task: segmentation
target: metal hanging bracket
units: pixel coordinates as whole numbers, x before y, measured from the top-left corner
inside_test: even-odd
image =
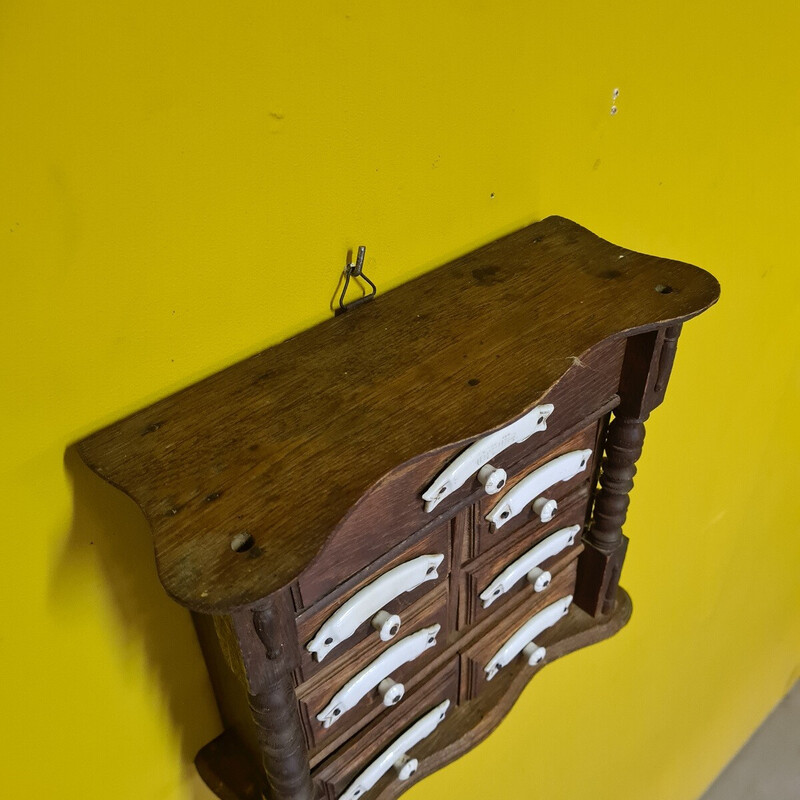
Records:
[[[345,269],[345,276],[344,285],[339,300],[339,308],[336,313],[342,313],[358,306],[374,298],[377,292],[377,287],[363,272],[363,266],[366,250],[365,246],[359,246],[355,263],[348,264]],[[371,291],[363,296],[349,303],[344,302],[346,293],[351,279],[356,279],[361,278],[371,287]]]

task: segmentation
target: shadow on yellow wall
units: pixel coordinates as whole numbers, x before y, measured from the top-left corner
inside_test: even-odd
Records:
[[[116,632],[123,640],[117,644],[124,648],[132,644],[143,649],[149,674],[157,684],[174,732],[179,737],[184,773],[191,773],[196,752],[222,730],[203,659],[189,612],[171,600],[158,581],[149,528],[141,512],[131,499],[98,477],[84,464],[73,445],[66,449],[64,462],[73,490],[73,519],[53,581],[51,601],[57,605],[61,593],[73,584],[73,575],[84,573],[77,563],[87,558],[87,549],[91,548],[102,570],[117,620]]]

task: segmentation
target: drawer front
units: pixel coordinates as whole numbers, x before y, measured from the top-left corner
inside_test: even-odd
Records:
[[[458,625],[460,630],[504,609],[509,602],[523,595],[551,595],[553,590],[552,577],[566,565],[578,557],[583,548],[581,540],[588,509],[585,496],[581,494],[564,503],[563,512],[549,523],[528,525],[516,532],[504,546],[493,548],[464,567],[462,571],[458,610]],[[546,572],[552,576],[549,583]]]
[[[522,650],[507,659],[507,663],[498,669],[491,679],[486,669],[498,661],[498,656],[518,632],[538,614],[546,611],[564,598],[571,596],[574,592],[577,570],[577,560],[573,559],[554,576],[549,590],[527,599],[507,613],[497,616],[497,624],[464,652],[461,657],[461,702],[477,697],[494,681],[507,681],[524,669],[531,674],[548,660],[545,653],[543,660],[533,665],[527,663],[531,652]],[[565,619],[559,614],[554,624],[546,626],[541,635],[533,635],[520,645],[538,645],[558,635],[559,626],[563,627]]]
[[[296,683],[304,682],[346,656],[350,650],[366,640],[374,643],[389,642],[404,632],[404,618],[413,604],[449,582],[451,539],[449,523],[436,528],[381,565],[364,570],[346,583],[335,597],[327,597],[297,618],[297,629],[301,654]]]
[[[579,497],[586,503],[596,480],[596,468],[598,461],[598,447],[605,420],[604,418],[544,452],[509,476],[504,490],[496,495],[483,497],[474,509],[474,525],[471,556],[475,557],[496,546],[504,544],[514,533],[524,528],[532,533],[543,530],[552,522],[558,524],[566,507]],[[530,495],[530,501],[522,504],[518,498],[511,503],[518,507],[512,509],[507,520],[498,518],[512,496],[518,496],[519,492],[524,496]],[[540,510],[536,503],[540,501],[555,501],[556,509]],[[495,517],[501,524],[494,524],[488,517]],[[585,464],[581,465],[582,454],[587,454]],[[559,470],[559,462],[565,465]]]
[[[300,711],[309,749],[314,752],[331,742],[338,741],[382,714],[405,703],[407,693],[419,679],[420,671],[444,651],[448,638],[448,587],[443,584],[408,609],[402,631],[388,643],[375,637],[362,641],[330,667],[296,689]]]
[[[520,464],[529,464],[550,449],[550,442],[565,435],[584,420],[607,413],[618,403],[617,390],[624,349],[622,342],[609,342],[598,348],[579,365],[584,369],[570,370],[530,413],[527,424],[522,418],[478,439],[448,458],[447,462],[429,475],[419,494],[420,510],[429,518],[448,513],[473,495],[480,497],[505,488],[506,481],[519,470]],[[507,479],[497,471],[505,471]]]
[[[421,761],[435,751],[435,741],[438,728],[419,740],[402,753],[391,748],[418,723],[444,703],[449,702],[443,725],[454,711],[458,700],[459,684],[459,662],[454,657],[408,697],[408,702],[395,708],[353,737],[332,756],[312,770],[312,777],[326,800],[355,796],[356,800],[376,796],[391,783],[403,780],[394,766],[403,756]],[[359,777],[389,752],[395,757],[383,759],[389,768],[371,787],[356,794]],[[367,774],[365,786],[377,776]]]

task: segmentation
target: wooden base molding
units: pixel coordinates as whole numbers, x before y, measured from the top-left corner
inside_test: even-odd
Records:
[[[430,739],[420,745],[416,751],[420,764],[416,773],[405,783],[390,779],[383,788],[376,787],[369,796],[371,800],[393,800],[421,779],[458,758],[486,738],[500,723],[509,712],[523,690],[539,671],[560,657],[613,636],[629,621],[632,611],[632,601],[623,588],[618,587],[613,611],[596,619],[574,605],[552,642],[542,639],[547,645],[547,660],[539,668],[521,666],[500,675],[487,692],[479,698],[456,708]],[[207,785],[223,800],[262,800],[269,796],[263,773],[248,756],[233,732],[227,730],[199,751],[195,765]]]

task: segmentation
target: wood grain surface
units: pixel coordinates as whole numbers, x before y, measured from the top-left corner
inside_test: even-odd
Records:
[[[638,254],[609,244],[566,219],[552,217],[496,241],[376,298],[373,302],[332,319],[249,358],[96,433],[80,443],[79,450],[89,467],[130,495],[142,509],[152,529],[161,583],[177,601],[197,611],[224,612],[252,604],[288,585],[308,567],[357,502],[365,502],[378,483],[398,467],[431,452],[462,446],[474,437],[508,423],[535,405],[569,369],[579,370],[582,357],[602,342],[685,321],[717,301],[719,283],[707,272],[679,262]]]
[[[612,636],[626,624],[632,612],[631,600],[625,591],[619,587],[612,613],[594,619],[573,604],[568,616],[556,627],[542,634],[541,643],[547,647],[548,655],[543,665],[533,669],[520,662],[501,671],[478,700],[451,708],[445,721],[433,734],[414,748],[413,755],[419,759],[419,770],[406,782],[397,781],[393,770],[368,793],[371,800],[393,800],[421,779],[454,760],[486,738],[504,718],[530,680],[543,668],[564,655]],[[197,767],[204,779],[222,800],[261,800],[266,787],[257,767],[231,731],[226,731],[200,751],[196,760]],[[318,798],[330,798],[326,784],[329,779],[340,787],[345,786],[363,764],[350,758],[343,750],[340,758],[335,756],[314,772]],[[387,743],[375,737],[375,751]],[[440,686],[438,681],[426,685],[429,689]],[[434,705],[439,696],[434,696],[428,705]],[[440,675],[450,674],[443,670]]]

